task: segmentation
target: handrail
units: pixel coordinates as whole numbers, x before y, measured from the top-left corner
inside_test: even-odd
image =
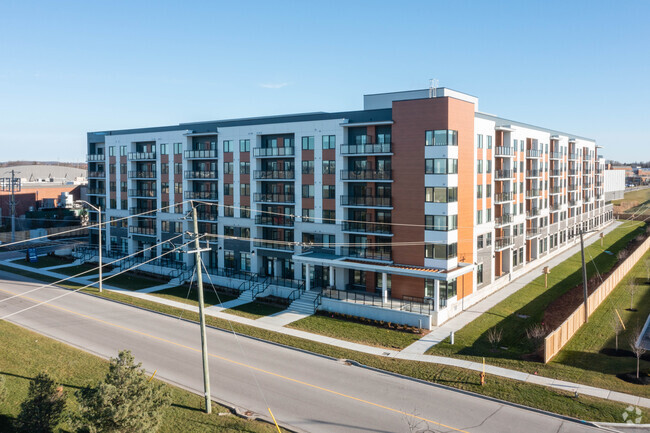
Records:
[[[271,279],[272,278],[268,277],[260,283],[253,287],[252,292],[252,299],[255,300],[260,293],[262,293],[270,286],[271,282]]]
[[[300,298],[303,292],[303,290],[299,289],[293,290],[289,295],[287,299],[291,301],[294,301]]]
[[[314,311],[316,311],[319,305],[320,306],[322,302],[322,294],[318,294],[315,298],[313,303]]]

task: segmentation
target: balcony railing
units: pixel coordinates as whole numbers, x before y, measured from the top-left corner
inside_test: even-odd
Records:
[[[577,160],[578,158],[578,154],[576,153],[569,153],[568,155],[568,159],[571,160]]]
[[[128,192],[128,196],[131,197],[140,197],[151,198],[156,197],[157,193],[155,189],[142,190],[134,189],[129,189]]]
[[[507,146],[496,146],[494,149],[495,156],[512,156],[514,155],[514,151],[513,147]]]
[[[155,160],[156,158],[156,153],[154,152],[131,152],[129,153],[128,154],[128,160]]]
[[[540,197],[541,195],[541,190],[539,189],[529,189],[527,190],[526,191],[526,196],[527,198],[531,198]]]
[[[540,170],[526,170],[526,177],[529,178],[536,178],[541,176],[541,174]]]
[[[87,160],[88,162],[99,161],[104,161],[105,159],[105,154],[87,154]]]
[[[539,228],[531,228],[526,230],[526,237],[528,238],[532,238],[537,236],[541,234],[541,232]]]
[[[537,158],[541,157],[542,153],[542,151],[541,150],[533,149],[528,149],[526,152],[526,157],[529,158]]]
[[[341,170],[340,172],[341,180],[356,180],[360,181],[371,180],[391,180],[391,170]]]
[[[556,152],[552,151],[549,153],[550,159],[562,159],[562,153],[560,152]]]
[[[392,201],[391,197],[382,197],[360,196],[341,196],[341,206],[361,206],[384,207],[392,207]]]
[[[184,174],[185,179],[192,180],[217,180],[218,176],[218,170],[192,170],[190,171],[185,171]]]
[[[540,211],[539,208],[535,208],[532,208],[526,211],[526,218],[531,218],[536,217],[540,215]]]
[[[512,223],[514,219],[513,215],[508,213],[495,217],[494,222],[495,220],[495,225],[500,226]]]
[[[295,152],[294,147],[286,147],[266,148],[262,148],[258,147],[253,149],[255,157],[277,157],[294,156]]]
[[[184,157],[187,159],[218,159],[218,151],[215,149],[208,149],[206,150],[184,150]]]
[[[570,207],[574,207],[578,206],[578,204],[577,200],[569,200],[568,202],[568,206]]]
[[[391,261],[391,252],[383,250],[378,250],[371,248],[344,247],[342,250],[342,255],[349,257],[356,258],[366,259],[370,260],[387,261]]]
[[[129,171],[128,174],[128,178],[137,179],[135,178],[146,179],[155,179],[156,177],[156,172],[154,171]]]
[[[553,212],[559,211],[561,207],[560,203],[553,203],[549,205],[549,208],[552,213]]]
[[[294,218],[290,217],[283,216],[277,215],[256,215],[255,219],[255,223],[259,225],[265,225],[287,227],[294,227]]]
[[[105,171],[91,171],[89,172],[88,173],[88,177],[91,178],[104,178],[106,173]]]
[[[342,231],[347,232],[358,232],[369,233],[390,234],[392,233],[392,229],[391,225],[387,224],[371,222],[364,222],[348,221],[343,223]]]
[[[130,207],[129,211],[131,215],[135,215],[137,214],[141,217],[156,217],[157,215],[157,209],[153,208],[139,207]]]
[[[387,154],[392,153],[392,148],[391,143],[370,144],[366,143],[367,144],[345,145],[341,145],[341,154],[345,155],[364,154],[374,154],[383,153]]]
[[[577,184],[568,184],[568,191],[576,191],[578,189],[579,185]]]
[[[215,209],[215,211],[209,212],[200,212],[202,211],[197,212],[197,219],[203,221],[217,221],[218,219],[218,214]]]
[[[292,193],[281,194],[269,193],[254,193],[254,202],[277,203],[295,203],[295,195]]]
[[[504,237],[495,239],[495,250],[502,250],[514,244],[514,237],[508,236],[509,237]]]
[[[156,231],[155,227],[147,227],[133,226],[129,226],[129,233],[136,234],[154,236],[156,235]]]
[[[102,195],[106,194],[106,192],[105,188],[88,188],[88,192],[87,193],[91,195]]]
[[[561,170],[557,169],[552,169],[548,171],[550,172],[549,173],[550,177],[560,177],[561,175]]]
[[[560,194],[562,192],[562,188],[559,186],[553,186],[549,188],[549,193],[552,195]]]
[[[287,241],[255,241],[254,246],[258,248],[278,250],[289,251],[294,251],[294,243]]]
[[[254,170],[254,178],[260,180],[267,180],[288,179],[295,179],[295,170]]]
[[[511,192],[504,192],[502,193],[497,193],[494,195],[495,203],[498,203],[512,201],[514,198],[514,194]]]
[[[514,173],[513,170],[496,170],[495,173],[495,178],[498,179],[509,179],[514,177]]]
[[[218,200],[218,192],[216,191],[185,191],[184,195],[185,199],[197,199],[214,200]]]

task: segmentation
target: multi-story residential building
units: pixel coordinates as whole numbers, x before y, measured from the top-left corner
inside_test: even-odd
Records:
[[[102,206],[106,222],[141,213],[137,217],[111,222],[101,232],[108,249],[119,255],[144,250],[143,257],[155,257],[174,248],[163,242],[192,228],[185,218],[193,203],[197,207],[200,232],[208,235],[210,252],[202,253],[209,272],[235,280],[266,277],[270,284],[298,287],[301,280],[307,292],[323,289],[323,308],[336,309],[335,302],[360,300],[389,308],[424,311],[437,325],[573,243],[580,229],[593,230],[611,221],[611,209],[605,206],[603,190],[603,161],[594,140],[478,112],[478,98],[445,88],[365,95],[363,111],[316,113],[180,124],[172,126],[88,133],[89,190],[93,204]],[[175,251],[169,259],[190,265],[192,259]],[[354,314],[380,314],[360,307]],[[91,230],[91,243],[97,244],[98,230]]]

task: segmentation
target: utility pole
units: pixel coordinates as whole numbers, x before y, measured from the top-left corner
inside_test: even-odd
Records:
[[[196,208],[192,202],[193,232],[194,230],[194,251],[187,251],[196,253],[195,261],[197,280],[197,285],[199,305],[200,325],[202,349],[202,356],[204,383],[206,413],[210,414],[212,410],[211,405],[210,380],[208,360],[207,339],[205,323],[203,286],[201,262],[201,252],[209,249],[201,250],[199,242],[198,221]]]
[[[588,295],[587,278],[587,274],[585,262],[584,248],[583,235],[583,230],[581,226],[580,231],[580,237],[581,253],[582,263],[583,285],[584,303],[585,319],[585,323],[589,322],[588,321]]]
[[[103,286],[102,277],[103,262],[102,255],[102,221],[101,206],[98,206],[97,211],[98,209],[98,220],[99,228],[98,226],[99,242],[98,240],[99,248],[99,293],[102,293],[103,289],[102,284]]]
[[[16,242],[15,241],[15,204],[16,206],[14,192],[15,194],[15,171],[11,169],[11,175],[12,173],[11,180],[11,214],[12,236],[12,243]]]

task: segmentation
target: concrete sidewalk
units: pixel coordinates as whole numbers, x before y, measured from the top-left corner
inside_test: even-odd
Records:
[[[372,355],[458,367],[479,372],[483,371],[483,365],[479,363],[458,359],[392,350],[360,344],[289,328],[282,327],[280,319],[275,324],[271,317],[266,320],[259,319],[255,320],[222,312],[223,307],[213,306],[206,309],[206,315],[274,332]],[[650,399],[593,387],[530,374],[524,372],[486,365],[485,370],[488,375],[497,376],[528,383],[540,385],[560,390],[598,397],[604,399],[643,407],[650,408]],[[170,306],[186,311],[198,312],[198,307],[180,302],[158,297],[147,293],[130,291],[104,284],[104,289],[117,292],[134,297]],[[6,265],[34,272],[34,269],[27,266],[4,262]],[[42,274],[57,278],[61,276],[45,270]]]
[[[555,267],[580,251],[579,243],[549,260],[541,263],[527,273],[517,278],[501,289],[490,295],[467,309],[440,326],[435,328],[428,334],[404,349],[403,348],[402,353],[413,354],[423,354],[433,346],[439,343],[450,336],[450,333],[458,331],[493,307],[537,278],[541,275],[541,271],[544,266]],[[585,239],[585,246],[591,245],[599,240],[599,236],[594,233]],[[601,231],[606,235],[616,228],[622,223],[614,222]]]

